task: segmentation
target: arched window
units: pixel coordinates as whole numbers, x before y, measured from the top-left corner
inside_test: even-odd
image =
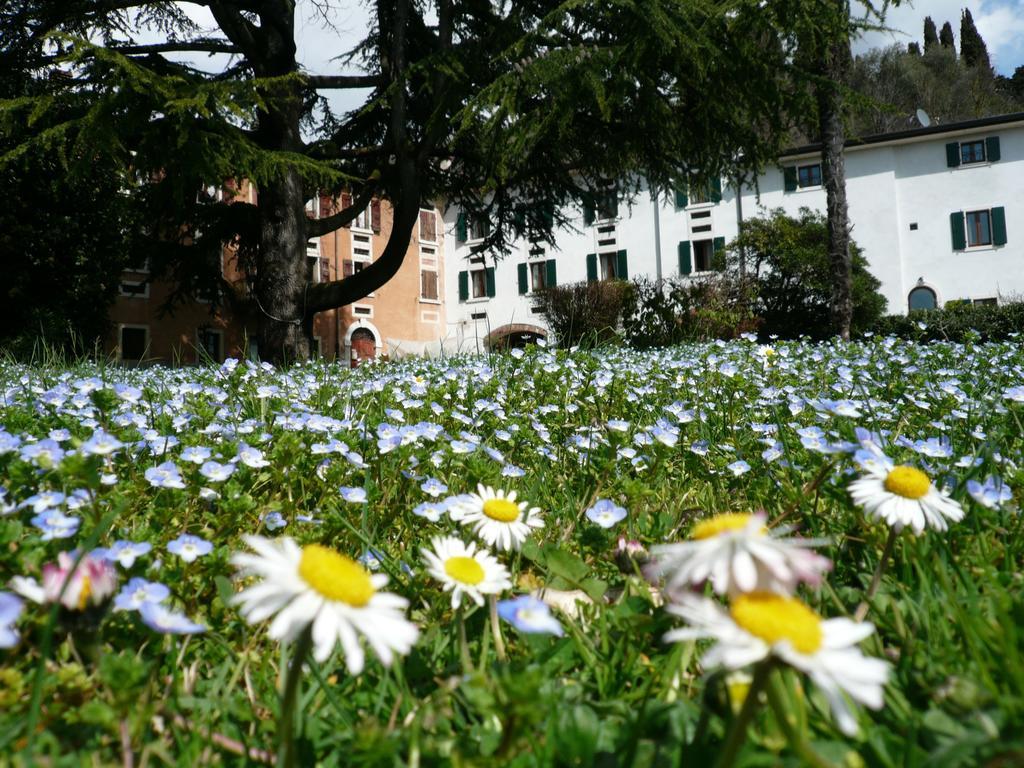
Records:
[[[937,300],[935,292],[931,288],[918,286],[909,293],[908,302],[910,310],[928,310],[937,308]]]

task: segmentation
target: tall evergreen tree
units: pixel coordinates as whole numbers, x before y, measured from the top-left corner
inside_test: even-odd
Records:
[[[907,47],[906,53],[909,55],[918,56],[922,54],[921,48],[917,42],[910,42]]]
[[[354,302],[389,281],[402,264],[421,203],[441,199],[493,224],[486,246],[499,251],[517,234],[541,235],[566,221],[571,204],[588,201],[612,179],[621,179],[624,194],[636,193],[641,175],[654,189],[668,191],[697,168],[714,178],[740,164],[756,170],[775,157],[788,133],[790,116],[806,110],[808,73],[792,67],[797,25],[813,26],[818,0],[720,4],[655,0],[639,5],[600,0],[580,4],[546,0],[498,4],[385,0],[372,1],[367,36],[348,56],[358,72],[309,74],[297,62],[295,0],[197,0],[217,21],[215,33],[201,31],[175,3],[122,0],[17,0],[11,24],[48,43],[43,53],[19,61],[26,71],[47,73],[62,68],[74,74],[47,99],[20,98],[1,106],[5,122],[37,119],[65,99],[81,106],[35,139],[87,173],[97,158],[134,171],[143,181],[137,193],[162,220],[154,232],[177,232],[196,215],[196,188],[229,177],[251,178],[258,186],[257,203],[220,206],[227,223],[219,231],[251,254],[261,354],[274,361],[307,357],[315,313]],[[376,197],[391,201],[394,219],[387,246],[369,267],[349,277],[324,283],[307,283],[305,242],[348,224]],[[370,89],[361,108],[339,117],[322,111],[326,89]],[[317,220],[306,217],[305,202],[320,191],[334,197],[346,189],[348,205]],[[175,241],[171,261],[186,264],[195,245],[191,236]],[[182,55],[221,55],[202,67],[181,62]]]
[[[964,9],[962,13],[960,31],[960,57],[966,65],[972,67],[980,67],[985,70],[991,70],[991,64],[986,44],[975,26],[972,15],[969,9]]]
[[[953,30],[950,22],[946,21],[942,27],[940,32],[939,39],[940,43],[943,48],[955,51],[955,42]]]
[[[924,51],[927,52],[939,46],[939,42],[936,25],[930,16],[926,16],[924,20],[924,28],[923,35]]]

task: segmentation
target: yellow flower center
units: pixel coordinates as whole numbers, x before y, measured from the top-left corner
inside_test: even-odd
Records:
[[[455,580],[465,584],[474,585],[478,584],[484,579],[485,573],[483,568],[473,557],[458,556],[448,558],[445,562],[444,566],[446,574]]]
[[[730,612],[733,619],[741,628],[771,645],[787,639],[797,651],[806,654],[814,653],[821,647],[822,639],[821,623],[819,617],[798,599],[764,592],[755,592],[737,596],[731,603]]]
[[[691,539],[701,540],[717,536],[731,531],[740,530],[746,527],[752,515],[740,513],[726,513],[698,522],[694,527],[691,535]]]
[[[92,592],[91,581],[90,577],[87,575],[83,575],[81,581],[81,587],[78,602],[78,610],[84,610],[87,604],[89,598]]]
[[[325,547],[314,544],[303,548],[298,570],[300,577],[314,590],[323,597],[357,607],[362,607],[368,604],[375,592],[369,573],[361,565],[347,557]]]
[[[922,471],[914,467],[904,465],[896,467],[889,472],[884,482],[886,490],[902,497],[910,499],[920,499],[927,494],[931,486],[931,482],[928,476]]]
[[[506,499],[500,498],[495,498],[484,501],[483,508],[483,514],[489,518],[500,522],[507,523],[513,522],[519,517],[520,511],[517,504]]]

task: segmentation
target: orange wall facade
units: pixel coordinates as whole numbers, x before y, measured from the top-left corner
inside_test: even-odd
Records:
[[[329,359],[341,358],[355,365],[369,357],[384,357],[423,353],[438,349],[445,329],[443,220],[439,210],[424,209],[412,234],[406,257],[396,276],[376,292],[354,304],[320,313],[314,319],[314,334],[322,357]],[[120,294],[110,311],[112,331],[106,345],[109,356],[127,363],[193,364],[211,358],[218,363],[229,357],[255,357],[258,353],[257,308],[250,308],[246,314],[200,302],[177,306],[172,313],[161,314],[161,308],[173,288],[166,281],[152,280],[147,272],[124,272]],[[391,234],[392,210],[386,201],[374,201],[355,222],[306,244],[311,276],[316,281],[336,280],[353,273],[380,256]],[[245,277],[230,246],[225,248],[222,261],[223,277],[244,289]],[[349,202],[347,194],[342,200],[316,199],[306,206],[310,216],[328,215]],[[254,203],[255,191],[247,184],[236,193],[224,189],[214,192],[218,200],[226,193]]]

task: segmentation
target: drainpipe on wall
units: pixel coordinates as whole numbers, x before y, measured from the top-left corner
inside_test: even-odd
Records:
[[[654,226],[656,278],[659,282],[662,278],[662,267],[660,225],[660,200],[657,192],[652,191],[652,196],[654,212]]]
[[[737,230],[738,235],[742,235],[743,218],[742,195],[742,190],[744,178],[742,173],[735,178],[736,196],[736,208]],[[741,248],[739,256],[739,270],[741,278],[745,276],[745,251]]]

